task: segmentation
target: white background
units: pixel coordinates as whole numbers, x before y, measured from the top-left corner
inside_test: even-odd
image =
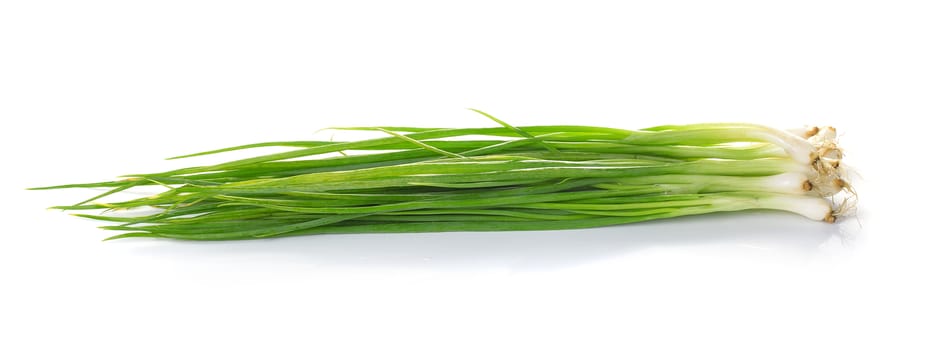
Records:
[[[344,5],[275,1],[63,1],[4,1],[0,7],[0,117],[2,121],[2,232],[0,246],[0,348],[389,348],[705,348],[760,349],[949,348],[951,250],[946,207],[944,123],[951,114],[951,11],[940,1],[826,1],[490,2],[348,2]],[[784,214],[720,215],[579,231],[325,236],[241,242],[196,243],[139,239],[104,243],[97,223],[43,208],[89,197],[94,191],[27,192],[24,187],[106,179],[125,173],[155,171],[192,163],[163,161],[163,157],[223,146],[270,140],[314,139],[319,128],[344,125],[492,126],[466,107],[480,108],[514,124],[587,124],[629,128],[702,121],[746,121],[786,128],[814,124],[838,126],[848,162],[859,172],[860,218],[831,226]]]

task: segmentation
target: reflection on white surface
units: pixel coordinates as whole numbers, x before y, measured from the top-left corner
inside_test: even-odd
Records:
[[[657,249],[706,254],[741,254],[745,252],[759,255],[803,257],[815,256],[826,250],[849,250],[849,235],[842,232],[850,223],[829,224],[807,220],[795,215],[773,212],[747,212],[718,214],[583,230],[504,232],[453,232],[449,233],[321,235],[250,241],[199,242],[153,240],[135,240],[108,242],[107,244],[134,244],[136,254],[188,264],[216,263],[251,264],[280,261],[333,269],[428,269],[455,271],[503,270],[512,271],[539,271],[573,267],[605,259],[611,259]]]

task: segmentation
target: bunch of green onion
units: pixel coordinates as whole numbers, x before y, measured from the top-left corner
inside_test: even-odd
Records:
[[[470,128],[362,127],[336,129],[374,131],[381,137],[357,141],[300,141],[259,143],[176,157],[180,158],[262,147],[285,147],[291,150],[212,165],[185,168],[157,173],[128,175],[117,181],[65,185],[40,188],[109,188],[105,193],[78,204],[53,208],[68,210],[105,210],[99,214],[74,214],[111,223],[102,228],[121,232],[109,238],[154,237],[194,240],[231,240],[333,233],[384,233],[578,229],[718,212],[762,209],[788,211],[815,220],[834,222],[843,210],[831,200],[841,190],[851,191],[839,167],[841,156],[833,127],[781,130],[757,125],[737,123],[670,125],[634,130],[586,126],[513,126],[476,110],[497,123],[498,127]],[[109,204],[97,200],[139,186],[163,189],[153,195]],[[150,208],[137,215],[116,215],[120,210]]]

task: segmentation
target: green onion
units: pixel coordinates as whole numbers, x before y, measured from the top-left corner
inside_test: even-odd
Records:
[[[356,127],[335,129],[379,133],[379,137],[356,141],[296,141],[256,143],[175,157],[185,158],[257,148],[285,148],[282,152],[203,166],[182,168],[158,173],[126,175],[115,181],[61,185],[35,189],[104,188],[104,193],[77,204],[53,207],[70,211],[105,210],[101,214],[79,213],[74,215],[112,223],[101,228],[120,233],[108,238],[151,237],[196,240],[252,239],[330,233],[385,233],[579,229],[711,213],[754,210],[788,211],[818,221],[832,222],[847,212],[848,203],[832,201],[843,191],[853,193],[840,168],[841,155],[833,127],[815,127],[786,131],[758,125],[735,123],[667,125],[637,130],[565,125],[516,127],[475,109],[501,126],[481,128]],[[161,188],[152,195],[124,201],[104,202],[103,198],[138,187]],[[116,210],[151,209],[134,215],[115,215]]]

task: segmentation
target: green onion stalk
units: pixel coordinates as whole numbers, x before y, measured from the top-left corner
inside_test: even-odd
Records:
[[[845,214],[847,205],[832,198],[852,191],[840,167],[842,153],[836,142],[836,130],[830,127],[781,130],[753,124],[733,123],[667,125],[637,130],[565,125],[515,127],[476,109],[499,126],[480,128],[358,127],[334,129],[376,132],[379,137],[355,141],[294,141],[257,143],[174,157],[183,158],[258,148],[284,148],[281,152],[203,166],[181,168],[158,173],[125,175],[114,181],[60,185],[34,189],[102,188],[105,192],[77,204],[52,207],[109,223],[101,228],[117,232],[108,239],[146,237],[192,240],[225,240],[281,237],[329,233],[388,233],[581,229],[719,212],[774,210],[792,212],[813,220],[831,222]],[[106,201],[106,197],[138,187],[160,188],[151,195],[124,201]],[[119,211],[132,210],[134,214],[118,215]]]

